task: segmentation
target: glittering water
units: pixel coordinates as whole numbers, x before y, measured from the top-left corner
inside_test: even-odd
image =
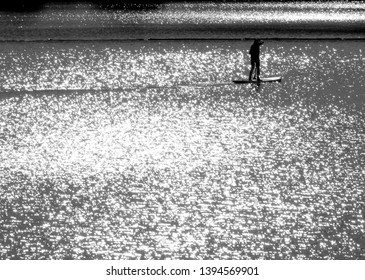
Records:
[[[22,14],[16,13],[0,13],[0,41],[61,40],[84,40],[170,38],[247,38],[255,37],[273,38],[355,38],[365,38],[365,4],[361,2],[318,1],[304,2],[265,2],[253,3],[209,2],[193,3],[168,3],[157,5],[152,9],[134,9],[130,10],[110,9],[100,9],[96,6],[91,4],[74,4],[70,5],[60,4],[48,4],[42,10],[31,13]]]
[[[71,43],[2,43],[0,63],[0,258],[43,259],[87,258],[98,259],[317,259],[363,259],[365,226],[364,165],[365,161],[364,70],[363,41],[266,41],[262,51],[262,71],[265,75],[281,73],[284,78],[282,83],[257,86],[231,84],[231,79],[247,75],[249,58],[247,51],[251,42],[225,41],[181,41],[177,42]]]

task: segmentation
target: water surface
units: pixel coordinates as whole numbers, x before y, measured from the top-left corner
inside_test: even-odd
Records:
[[[2,259],[214,259],[364,259],[364,163],[365,159],[364,76],[363,42],[359,41],[266,41],[262,53],[262,72],[266,75],[282,73],[283,83],[257,86],[231,84],[232,79],[247,75],[249,42],[231,41],[150,41],[146,42],[65,42],[3,43],[0,62],[0,218],[0,255]]]
[[[39,11],[28,13],[0,13],[0,41],[86,40],[156,39],[197,38],[226,38],[235,39],[259,37],[268,38],[365,38],[365,4],[361,2],[346,2],[334,1],[316,2],[292,2],[282,3],[274,2],[244,3],[220,2],[168,3],[157,5],[155,9],[134,9],[130,10],[110,9],[99,9],[93,4],[49,4]]]

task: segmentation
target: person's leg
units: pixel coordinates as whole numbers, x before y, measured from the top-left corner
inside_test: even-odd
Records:
[[[260,61],[258,61],[260,60],[256,61],[256,76],[257,80],[260,80]]]
[[[255,65],[254,61],[251,60],[251,69],[249,75],[249,80],[252,80],[252,76],[253,72],[255,69]]]

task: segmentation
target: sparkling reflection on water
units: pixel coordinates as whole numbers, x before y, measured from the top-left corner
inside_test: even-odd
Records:
[[[364,258],[365,211],[364,202],[365,121],[363,110],[364,61],[361,42],[266,42],[263,52],[263,72],[267,74],[284,73],[284,83],[255,86],[236,86],[229,82],[247,72],[249,42],[199,42],[155,42],[112,44],[98,43],[92,46],[80,43],[30,44],[5,44],[1,59],[0,172],[1,258],[47,259],[82,258],[107,259],[309,259]]]
[[[145,9],[118,9],[100,9],[95,5],[85,3],[61,4],[56,2],[47,4],[42,10],[31,13],[8,13],[0,12],[0,41],[59,40],[77,40],[149,38],[249,38],[261,36],[267,38],[290,38],[307,37],[320,38],[326,37],[339,38],[364,38],[365,4],[360,1],[356,2],[325,1],[321,3],[313,1],[306,2],[300,1],[280,3],[263,1],[246,3],[229,1],[217,3],[204,1],[191,3],[166,3]]]
[[[7,26],[17,25],[23,28],[40,27],[68,27],[113,26],[125,24],[218,24],[243,24],[253,22],[259,23],[290,22],[294,23],[315,21],[316,22],[356,22],[360,23],[364,21],[365,17],[363,13],[364,5],[361,1],[355,2],[317,2],[303,1],[299,3],[295,1],[291,2],[255,2],[247,3],[222,2],[218,3],[204,1],[191,3],[187,2],[183,3],[174,2],[157,5],[137,5],[131,9],[98,9],[96,5],[88,3],[48,3],[41,10],[26,14],[0,12]],[[26,22],[31,22],[33,26],[27,26]],[[11,18],[11,22],[6,20]]]

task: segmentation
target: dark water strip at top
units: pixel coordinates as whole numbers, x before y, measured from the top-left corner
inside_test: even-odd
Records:
[[[212,37],[204,38],[206,37],[198,38],[190,38],[186,37],[176,38],[133,38],[103,39],[105,38],[100,39],[96,38],[97,39],[26,39],[22,40],[16,39],[0,39],[0,43],[57,43],[68,42],[72,43],[83,42],[119,42],[158,41],[251,41],[258,38],[258,35],[255,37],[231,38],[232,37],[222,38]],[[341,41],[365,41],[365,36],[363,37],[259,37],[261,40],[282,41]]]

